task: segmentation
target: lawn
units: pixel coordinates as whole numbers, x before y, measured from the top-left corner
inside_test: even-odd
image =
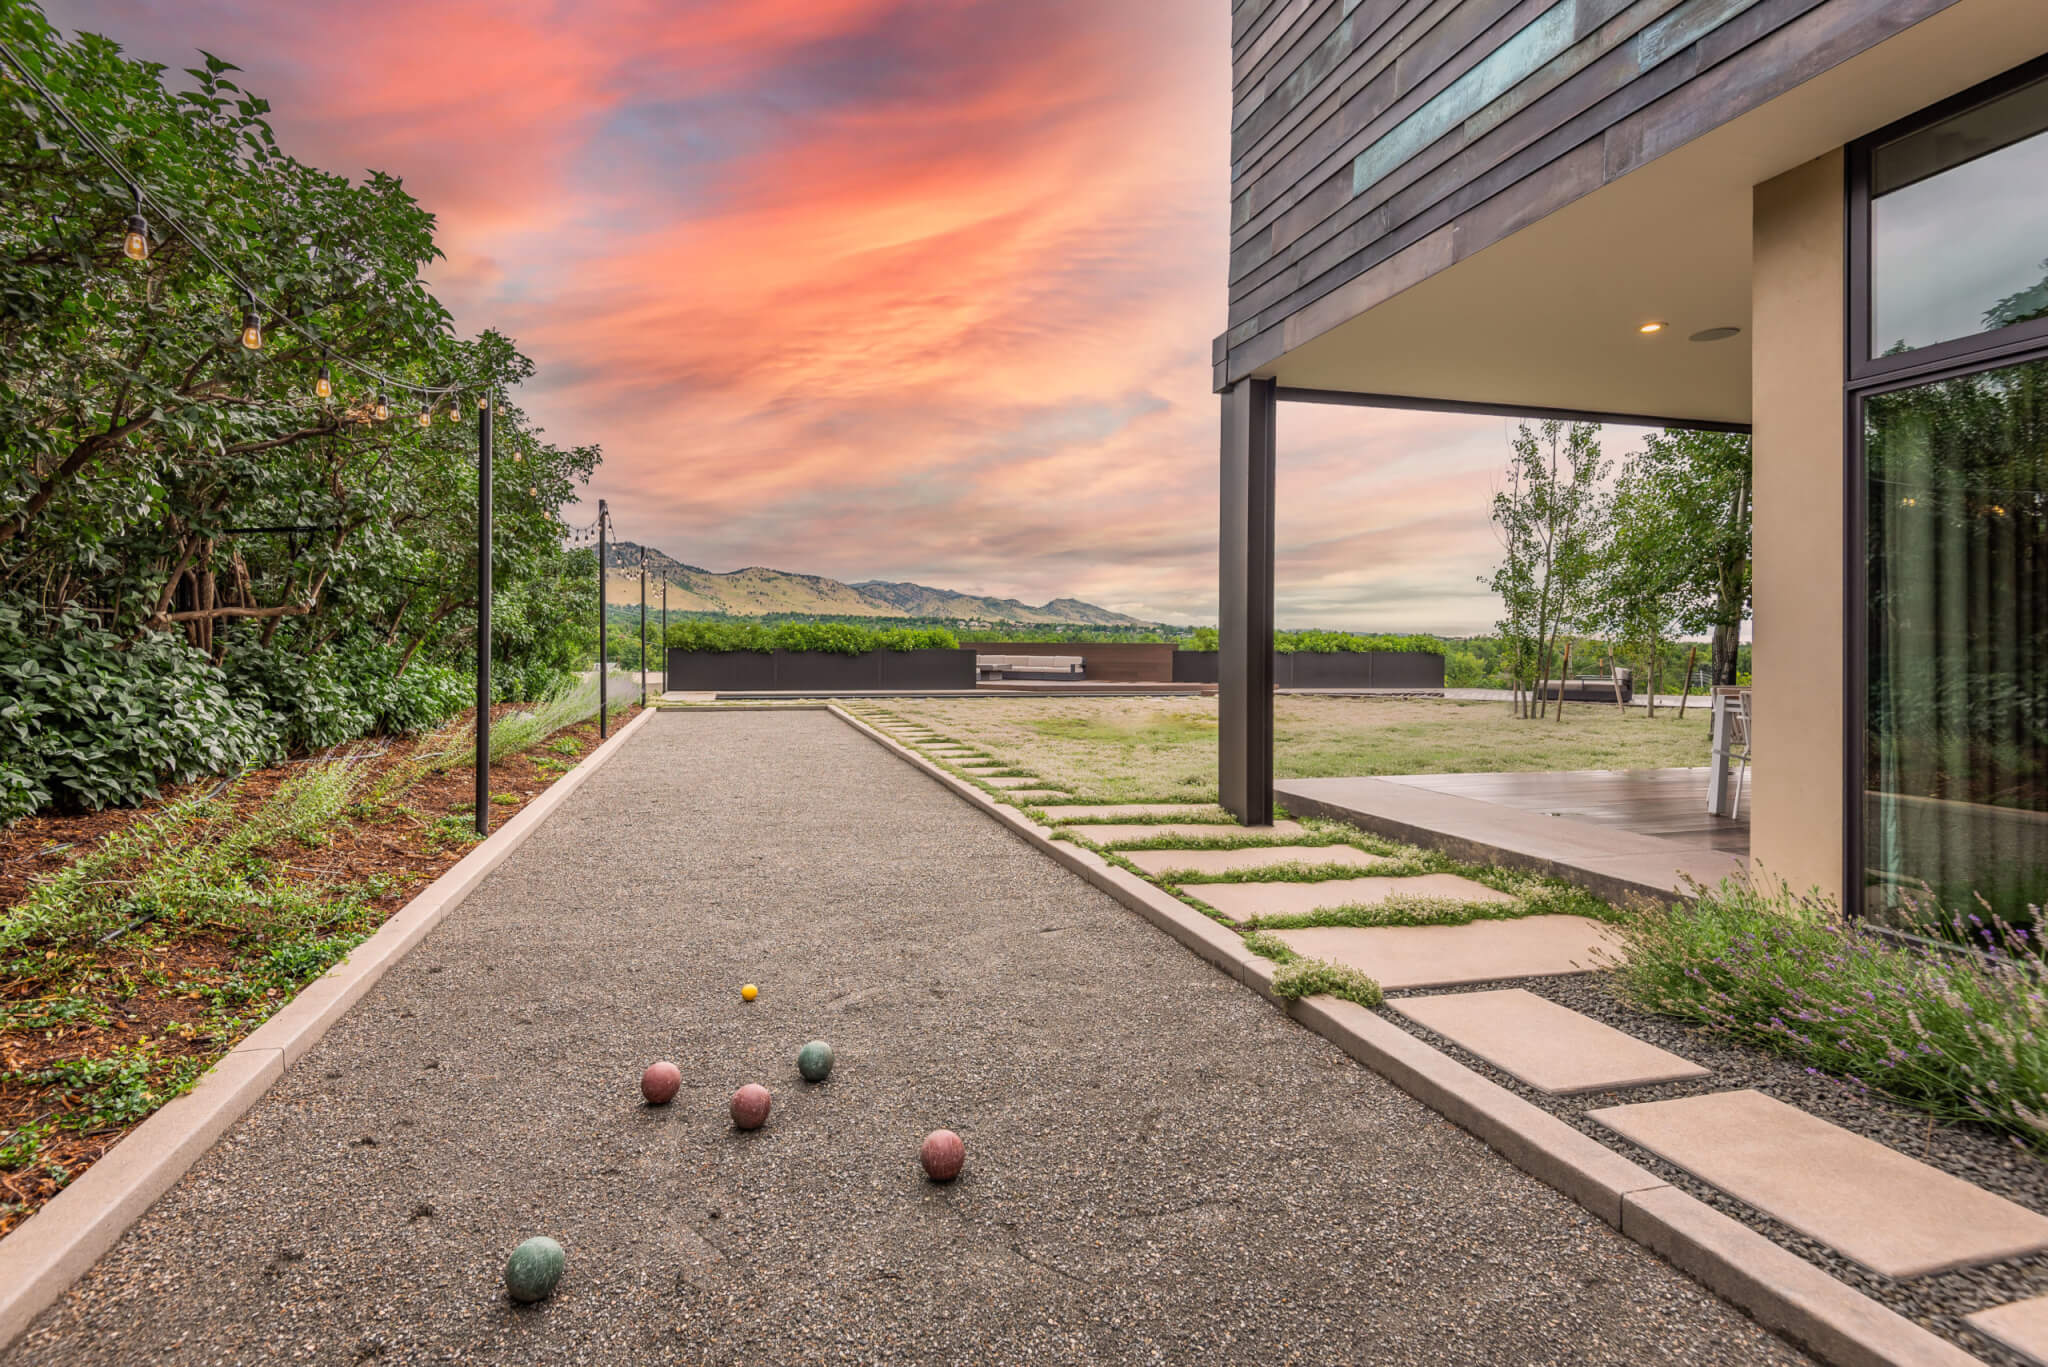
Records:
[[[1637,709],[1570,705],[1561,720],[1518,721],[1502,702],[1289,696],[1276,697],[1276,773],[1280,778],[1431,773],[1660,768],[1705,765],[1710,752],[1706,709],[1648,719]],[[991,698],[910,700],[886,704],[888,713],[929,726],[941,735],[971,743],[1007,763],[1024,766],[1078,794],[1107,801],[1212,800],[1217,796],[1215,698],[1067,698],[1011,695]]]

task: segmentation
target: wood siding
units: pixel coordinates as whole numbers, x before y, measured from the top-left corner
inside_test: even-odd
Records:
[[[1954,3],[1950,0],[1240,0],[1233,8],[1232,192],[1229,331],[1215,342],[1216,386],[1222,388],[1408,284],[1412,284]],[[1332,293],[1384,266],[1385,287]]]

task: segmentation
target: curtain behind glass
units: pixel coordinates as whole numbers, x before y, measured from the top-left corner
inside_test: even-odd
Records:
[[[2033,362],[1868,399],[1865,410],[1869,595],[1869,675],[1865,823],[1870,912],[1903,921],[1927,913],[1930,896],[1947,912],[1982,913],[1980,899],[2003,918],[2021,920],[2048,898],[2048,561],[2048,451],[2043,428],[2048,362]]]

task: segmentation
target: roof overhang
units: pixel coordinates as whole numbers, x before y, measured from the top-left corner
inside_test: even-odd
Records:
[[[1428,257],[1450,247],[1435,234],[1374,268],[1387,277],[1387,298],[1303,342],[1255,372],[1289,389],[1360,392],[1470,404],[1562,409],[1739,424],[1750,420],[1751,198],[1755,186],[2048,50],[2048,0],[1960,0],[1944,10],[1464,258],[1440,267]],[[1742,331],[1725,340],[1692,342],[1695,333],[1731,326]],[[1666,326],[1653,336],[1638,330],[1653,320]]]

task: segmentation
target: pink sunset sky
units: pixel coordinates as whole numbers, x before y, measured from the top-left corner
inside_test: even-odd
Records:
[[[47,0],[51,21],[110,35],[135,55],[184,68],[201,46],[241,66],[290,153],[332,172],[389,171],[438,216],[445,253],[429,281],[465,331],[499,326],[540,366],[521,401],[561,443],[601,443],[606,457],[590,493],[610,500],[621,534],[715,571],[756,564],[841,578],[905,580],[1038,602],[1069,594],[1153,620],[1214,621],[1217,409],[1207,360],[1225,311],[1229,95],[1226,0],[390,0],[321,7],[264,0]],[[1292,408],[1282,413],[1278,602],[1281,625],[1463,632],[1490,628],[1497,606],[1477,581],[1496,559],[1487,506],[1507,452],[1502,420]]]

